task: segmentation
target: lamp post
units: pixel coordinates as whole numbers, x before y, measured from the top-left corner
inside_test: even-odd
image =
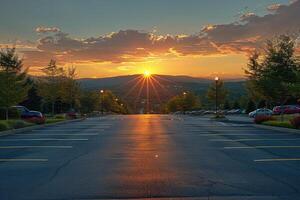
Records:
[[[218,85],[219,77],[215,77],[215,109],[216,117],[218,114]]]
[[[100,90],[101,100],[101,112],[102,116],[104,113],[104,109],[103,98],[104,90]]]

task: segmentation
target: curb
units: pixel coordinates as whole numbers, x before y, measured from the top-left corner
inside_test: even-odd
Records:
[[[13,134],[26,132],[41,128],[45,127],[49,127],[57,125],[67,124],[68,123],[77,122],[85,120],[85,118],[81,118],[83,119],[68,120],[54,123],[49,124],[37,125],[27,127],[18,129],[13,129],[5,131],[1,131],[0,134],[0,136],[4,136]]]
[[[280,127],[271,126],[265,125],[261,125],[253,124],[254,127],[265,129],[277,131],[292,133],[296,133],[300,134],[300,130],[288,128]]]

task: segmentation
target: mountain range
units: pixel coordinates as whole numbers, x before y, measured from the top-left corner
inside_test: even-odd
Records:
[[[213,83],[213,80],[203,78],[199,78],[187,76],[156,75],[153,75],[148,79],[139,73],[134,75],[120,76],[105,78],[89,78],[77,79],[83,89],[88,90],[97,90],[106,89],[112,91],[122,99],[128,103],[135,112],[140,112],[141,109],[145,109],[146,104],[150,105],[152,111],[159,111],[162,105],[168,101],[172,97],[187,91],[191,91],[200,96],[202,102],[207,101],[206,94],[209,85]],[[229,92],[229,99],[233,100],[237,99],[246,94],[245,85],[244,87],[245,80],[241,79],[228,79],[224,80],[224,84]],[[148,81],[148,87],[146,86]]]

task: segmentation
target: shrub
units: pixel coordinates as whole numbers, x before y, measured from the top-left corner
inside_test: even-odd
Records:
[[[300,128],[300,116],[296,116],[298,117],[294,117],[294,118],[290,120],[291,125],[296,128]]]
[[[25,123],[27,122],[20,120],[16,120],[18,121],[14,121],[11,123],[11,127],[15,129],[23,128],[29,125],[27,124],[29,123]]]
[[[288,128],[294,128],[289,121],[282,121],[284,122],[278,121],[264,121],[266,122],[261,123],[265,125],[274,126]]]
[[[63,114],[59,114],[61,115],[55,115],[55,117],[53,118],[58,119],[65,119],[65,115]]]
[[[254,118],[254,122],[257,124],[261,124],[262,122],[271,121],[275,119],[271,116],[261,115],[259,115]]]
[[[0,122],[0,131],[4,131],[9,129],[9,127],[7,123],[5,122]]]

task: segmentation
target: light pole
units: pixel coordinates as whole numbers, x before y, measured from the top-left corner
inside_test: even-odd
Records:
[[[186,111],[186,103],[185,103],[187,92],[183,92],[183,102],[182,109],[184,115]]]
[[[215,109],[216,117],[218,114],[218,85],[219,77],[215,77]]]
[[[104,109],[103,98],[104,90],[100,90],[101,100],[101,112],[102,116],[104,113]]]

